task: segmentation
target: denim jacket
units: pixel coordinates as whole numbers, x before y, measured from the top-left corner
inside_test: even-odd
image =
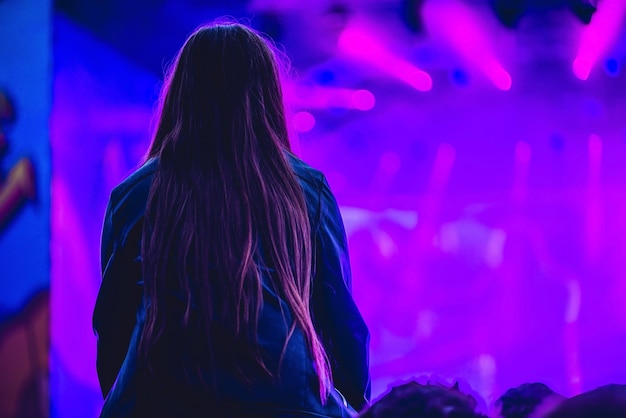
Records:
[[[105,403],[101,417],[208,416],[231,417],[286,417],[297,416],[344,417],[350,407],[360,411],[367,403],[370,395],[370,380],[368,362],[369,332],[351,295],[351,276],[345,231],[337,203],[323,175],[289,153],[288,157],[304,192],[315,245],[311,305],[314,326],[321,339],[330,361],[335,389],[325,405],[321,402],[312,360],[302,333],[297,330],[291,338],[285,353],[278,382],[271,384],[244,384],[226,371],[215,370],[220,405],[204,404],[201,387],[176,369],[176,346],[183,344],[197,345],[197,341],[187,341],[188,336],[178,335],[175,329],[164,339],[172,343],[161,352],[161,369],[168,371],[166,379],[153,379],[137,356],[139,338],[145,318],[141,266],[141,240],[144,214],[149,190],[159,160],[149,160],[112,191],[104,221],[101,250],[102,281],[93,316],[93,325],[97,338],[97,370]],[[286,303],[263,281],[263,306],[259,322],[258,341],[264,352],[275,359],[280,356],[288,330],[289,315]]]

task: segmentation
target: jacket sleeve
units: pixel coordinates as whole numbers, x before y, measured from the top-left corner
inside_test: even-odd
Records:
[[[140,231],[138,240],[129,233],[129,237],[121,237],[121,227],[114,222],[112,201],[110,199],[105,216],[102,234],[101,253],[101,260],[102,280],[93,314],[93,326],[97,339],[97,359],[96,366],[103,397],[106,397],[114,384],[127,352],[130,340],[136,321],[137,308],[142,301],[142,289],[140,285],[141,275],[141,267],[136,247],[140,241]]]
[[[369,402],[370,392],[369,357],[369,331],[352,297],[351,290],[351,274],[346,235],[339,208],[327,182],[323,178],[320,192],[319,225],[316,232],[315,260],[315,270],[313,286],[312,307],[314,323],[329,358],[335,386],[355,409],[360,410]]]

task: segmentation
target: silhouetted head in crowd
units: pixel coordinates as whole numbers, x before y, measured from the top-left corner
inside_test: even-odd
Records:
[[[622,418],[626,417],[626,385],[610,384],[576,396],[566,400],[559,405],[560,406],[545,417],[547,418]]]
[[[546,385],[542,383],[526,383],[514,388],[509,389],[496,401],[495,405],[499,410],[498,417],[507,418],[536,418],[543,417],[559,405],[566,398],[555,392]]]
[[[472,397],[461,392],[456,384],[451,387],[430,384],[424,385],[413,381],[392,388],[389,392],[373,404],[358,417],[363,418],[479,418],[484,416],[475,412],[476,400]]]

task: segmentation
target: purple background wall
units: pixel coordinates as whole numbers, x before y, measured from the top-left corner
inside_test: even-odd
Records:
[[[507,388],[529,381],[543,381],[567,396],[610,382],[626,383],[626,364],[621,360],[626,342],[626,264],[626,74],[621,70],[626,60],[625,10],[617,0],[603,0],[590,25],[584,25],[558,1],[550,7],[531,7],[512,30],[501,25],[486,1],[347,1],[342,3],[257,0],[220,6],[216,3],[162,1],[114,11],[93,9],[68,0],[58,3],[55,19],[55,69],[52,125],[53,175],[52,230],[52,363],[51,390],[54,417],[96,417],[101,401],[95,371],[95,342],[89,321],[99,284],[99,237],[102,217],[110,190],[139,164],[149,142],[152,112],[164,66],[196,25],[227,13],[273,35],[291,58],[294,71],[286,87],[295,146],[304,160],[325,172],[341,206],[350,242],[355,297],[372,332],[371,357],[374,396],[400,380],[434,374],[451,381],[460,377],[490,403]],[[407,16],[420,17],[421,26],[411,31],[405,23]],[[413,15],[402,13],[405,3],[414,3]]]
[[[52,76],[52,24],[51,20],[52,2],[48,0],[0,0],[0,416],[9,418],[17,416],[44,417],[49,413],[48,378],[50,258],[50,161],[49,124]]]
[[[37,293],[48,289],[50,263],[48,249],[50,233],[49,228],[49,183],[50,175],[49,122],[51,83],[51,6],[49,1],[29,0],[0,2],[0,89],[12,103],[14,110],[14,120],[0,120],[0,131],[4,136],[0,149],[0,187],[4,188],[9,183],[11,170],[23,159],[28,159],[33,167],[32,176],[26,175],[35,191],[31,196],[23,195],[8,217],[0,219],[0,321],[15,314]],[[38,31],[23,31],[24,27],[37,27]]]

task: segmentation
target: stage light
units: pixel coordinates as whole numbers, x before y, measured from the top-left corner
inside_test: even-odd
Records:
[[[506,91],[512,87],[512,76],[507,72],[497,58],[490,43],[490,35],[482,28],[485,26],[480,17],[470,8],[459,1],[449,0],[432,0],[425,3],[423,10],[426,24],[432,36],[441,39],[448,44],[469,64],[485,75],[498,89]]]
[[[442,192],[447,184],[454,164],[456,159],[456,150],[451,144],[443,143],[438,146],[429,182],[429,189],[433,192]]]
[[[342,33],[339,38],[338,45],[338,50],[347,56],[357,60],[362,61],[395,78],[409,85],[419,91],[428,91],[432,89],[432,80],[429,74],[419,68],[407,60],[396,55],[387,49],[379,40],[362,28],[356,27],[348,27]]]
[[[582,34],[579,48],[572,67],[575,76],[582,80],[587,80],[593,67],[596,63],[607,51],[622,29],[622,24],[626,15],[626,1],[622,0],[604,0],[599,5],[594,17],[589,24],[584,29]]]
[[[355,90],[355,89],[336,87],[328,87],[312,84],[304,84],[298,84],[286,85],[284,89],[285,99],[290,106],[298,108],[315,109],[354,109],[362,111],[367,111],[372,109],[375,105],[375,97],[373,93],[368,90],[362,89]]]
[[[578,56],[574,61],[572,69],[576,77],[583,81],[587,80],[590,74],[591,68],[593,66],[593,62],[589,59],[585,59],[582,57]]]
[[[486,64],[484,70],[487,75],[492,81],[497,88],[501,90],[506,91],[510,90],[512,83],[512,79],[510,75],[497,61],[493,60],[493,61]]]

